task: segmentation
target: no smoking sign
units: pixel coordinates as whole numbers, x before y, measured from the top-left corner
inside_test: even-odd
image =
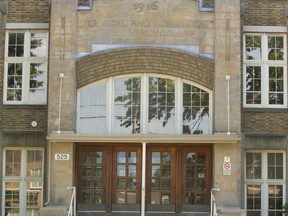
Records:
[[[229,162],[224,162],[223,165],[223,175],[227,176],[230,175],[231,175],[231,163]]]

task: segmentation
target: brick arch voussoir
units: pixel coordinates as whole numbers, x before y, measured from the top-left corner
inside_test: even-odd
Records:
[[[192,54],[177,50],[164,48],[152,47],[136,47],[130,48],[118,49],[96,53],[79,58],[76,62],[77,87],[79,88],[94,82],[100,80],[113,76],[134,74],[137,73],[151,73],[174,76],[189,80],[207,88],[212,90],[214,82],[214,61],[208,58]]]

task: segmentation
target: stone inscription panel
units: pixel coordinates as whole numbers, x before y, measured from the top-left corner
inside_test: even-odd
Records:
[[[188,45],[199,46],[200,34],[199,28],[203,25],[201,12],[199,12],[199,2],[195,0],[122,0],[93,0],[93,9],[90,11],[78,11],[78,43],[103,44],[163,44]],[[213,13],[208,15],[212,17]]]

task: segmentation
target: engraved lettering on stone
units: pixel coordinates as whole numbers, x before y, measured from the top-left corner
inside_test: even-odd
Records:
[[[158,1],[154,1],[151,3],[147,3],[149,4],[143,3],[137,3],[133,4],[134,9],[136,12],[140,12],[139,13],[144,11],[145,10],[149,11],[150,10],[154,10],[154,11],[158,10]]]

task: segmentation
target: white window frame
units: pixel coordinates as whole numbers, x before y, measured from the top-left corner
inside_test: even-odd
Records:
[[[279,150],[274,150],[276,151],[270,150],[261,151],[259,150],[249,150],[245,152],[244,168],[245,167],[244,171],[245,179],[244,189],[245,193],[245,208],[248,212],[247,205],[247,189],[246,191],[247,186],[252,184],[261,186],[261,216],[268,216],[269,206],[268,204],[269,200],[268,201],[269,195],[268,186],[271,185],[281,185],[283,188],[283,205],[285,204],[286,200],[286,155],[285,151]],[[267,169],[268,167],[268,153],[282,153],[283,155],[283,179],[268,179]],[[261,154],[261,175],[262,173],[261,179],[247,179],[246,176],[246,154],[249,153],[256,153]]]
[[[77,98],[77,132],[81,131],[80,130],[80,114],[80,91],[84,89],[88,88],[98,83],[106,82],[106,123],[106,134],[114,133],[113,131],[114,101],[114,83],[113,85],[115,79],[123,78],[141,77],[141,92],[143,92],[141,95],[141,121],[140,134],[148,134],[148,93],[149,77],[157,77],[171,79],[175,81],[175,95],[178,95],[175,98],[175,125],[174,134],[182,134],[183,126],[182,118],[183,108],[183,91],[182,86],[184,82],[201,89],[205,91],[209,94],[209,123],[208,134],[212,134],[212,121],[213,117],[212,115],[213,111],[212,104],[213,98],[212,91],[208,89],[193,82],[188,81],[183,79],[171,76],[156,74],[145,74],[134,74],[129,76],[125,75],[112,77],[99,81],[78,89]]]
[[[27,183],[30,182],[37,182],[38,186],[40,181],[42,186],[41,189],[41,206],[39,207],[43,207],[44,190],[43,186],[44,174],[44,149],[35,147],[36,148],[27,148],[7,147],[9,148],[4,148],[3,153],[3,171],[2,176],[3,180],[2,189],[2,200],[3,204],[1,209],[2,215],[5,215],[5,183],[8,182],[15,182],[19,183],[19,194],[20,198],[19,203],[20,201],[19,208],[19,215],[26,215],[27,189]],[[21,171],[20,176],[5,176],[6,160],[6,151],[8,150],[20,150],[21,152]],[[33,176],[27,176],[27,152],[30,150],[34,151],[32,150],[42,151],[42,175],[37,177]],[[40,186],[39,188],[36,189],[40,189]]]
[[[282,34],[272,33],[244,33],[243,38],[243,107],[246,108],[287,108],[287,38],[285,34],[281,33]],[[261,67],[261,104],[247,104],[246,97],[246,66],[257,66]],[[283,85],[284,83],[283,92],[283,104],[276,105],[274,104],[269,105],[269,66],[276,66],[283,67]],[[278,61],[268,60],[268,37],[270,36],[279,37],[283,37],[284,41],[284,60]],[[245,36],[261,36],[261,60],[246,60],[245,57],[246,56],[245,51],[246,47],[245,46]]]
[[[49,35],[47,30],[36,30],[31,29],[31,30],[6,30],[5,52],[4,73],[4,82],[3,99],[3,103],[6,104],[21,105],[25,104],[30,105],[47,105],[47,89],[48,81],[47,83],[48,69],[48,63]],[[44,97],[42,101],[29,101],[29,93],[30,71],[30,63],[39,63],[44,64],[45,70],[46,68],[45,81],[44,79],[45,84],[43,87],[44,93]],[[22,74],[22,101],[7,101],[7,90],[8,64],[10,63],[22,63],[22,69],[23,73]],[[29,50],[30,52],[30,45],[31,33],[46,33],[46,51],[45,56],[41,57],[30,57]],[[8,55],[9,33],[24,33],[24,53],[23,57],[9,57]]]

